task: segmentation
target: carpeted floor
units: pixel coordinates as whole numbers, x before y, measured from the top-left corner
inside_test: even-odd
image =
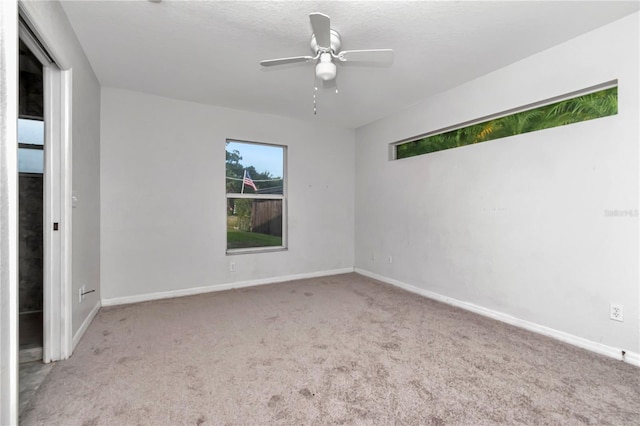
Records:
[[[599,424],[628,425],[640,423],[640,368],[601,356],[385,285],[353,273],[125,306],[101,309],[71,359],[56,364],[23,414],[22,424],[72,425],[127,424],[422,424]]]

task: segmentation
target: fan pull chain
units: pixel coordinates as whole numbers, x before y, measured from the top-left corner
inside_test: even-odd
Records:
[[[316,76],[315,67],[313,67],[314,88],[313,97],[313,108],[314,116],[317,115],[317,106],[316,99],[318,92],[318,81]]]
[[[317,86],[314,86],[313,102],[314,114],[315,115],[317,115],[317,107],[316,100],[317,90],[318,90]]]

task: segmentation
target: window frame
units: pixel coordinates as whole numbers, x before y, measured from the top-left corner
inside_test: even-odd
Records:
[[[232,255],[287,251],[288,249],[288,195],[288,164],[288,147],[285,145],[270,143],[250,141],[232,138],[225,139],[225,152],[227,143],[232,142],[265,146],[278,148],[282,148],[282,182],[283,180],[282,194],[227,193],[225,188],[225,255]],[[226,247],[228,243],[227,207],[229,199],[251,199],[274,200],[281,200],[282,204],[282,244],[279,246],[267,246],[230,249]],[[225,166],[225,178],[226,176],[226,164]]]

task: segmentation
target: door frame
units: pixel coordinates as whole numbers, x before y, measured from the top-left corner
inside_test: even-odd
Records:
[[[18,354],[19,348],[18,325],[18,207],[17,135],[18,103],[18,60],[19,16],[28,24],[36,39],[44,47],[48,41],[38,36],[38,29],[29,18],[29,4],[13,0],[0,1],[0,243],[0,424],[13,425],[18,423]],[[59,167],[57,177],[59,192],[57,198],[58,208],[50,195],[46,207],[45,229],[52,231],[52,222],[57,218],[60,225],[60,231],[50,240],[49,255],[55,247],[60,257],[48,259],[51,266],[45,274],[45,292],[57,294],[58,298],[47,297],[49,306],[45,315],[45,323],[49,326],[44,328],[46,360],[64,359],[70,356],[72,349],[72,289],[71,238],[72,220],[71,209],[72,179],[71,126],[72,78],[71,69],[59,61],[55,61],[59,68],[47,67],[45,85],[47,109],[45,120],[49,119],[50,124],[46,130],[52,146],[57,143],[59,153],[46,157],[50,167]],[[52,181],[47,185],[57,185]]]
[[[19,35],[43,65],[44,91],[45,157],[44,173],[43,246],[44,269],[43,286],[43,361],[47,363],[68,358],[72,352],[72,189],[72,143],[71,134],[72,70],[62,68],[31,18],[28,9],[28,3],[19,2]],[[54,223],[59,224],[54,230]]]
[[[44,220],[44,276],[43,287],[44,293],[43,316],[44,320],[43,331],[43,361],[47,363],[68,358],[72,351],[72,276],[71,253],[72,236],[71,215],[71,133],[70,128],[71,70],[60,70],[53,63],[44,68],[44,91],[45,103],[44,107],[45,133]],[[54,223],[58,223],[58,230],[54,230]]]

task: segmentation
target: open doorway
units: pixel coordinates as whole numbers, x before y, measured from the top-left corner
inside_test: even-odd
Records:
[[[45,166],[45,150],[50,149],[45,142],[45,123],[44,68],[42,63],[20,38],[19,46],[18,147],[17,157],[18,161],[18,278],[19,290],[18,294],[19,336],[19,413],[20,415],[50,370],[51,364],[43,363],[44,331],[44,309],[45,245],[44,234],[45,212],[45,172],[50,173]]]
[[[19,413],[23,410],[52,366],[51,362],[68,358],[72,352],[71,247],[71,106],[71,68],[63,69],[50,53],[31,20],[25,3],[20,3],[18,24],[19,38],[18,112],[17,116],[18,226],[18,324],[19,362]]]
[[[43,233],[44,213],[44,156],[45,144],[44,121],[44,80],[42,64],[21,39],[19,45],[19,102],[18,141],[19,235],[19,330],[20,362],[42,360],[43,352],[43,321],[44,259],[43,255],[44,237]]]
[[[24,67],[27,72],[19,74],[19,105],[18,124],[27,132],[31,132],[32,138],[28,140],[18,130],[19,156],[25,157],[22,164],[26,169],[21,171],[42,178],[42,195],[33,195],[32,200],[40,199],[42,204],[41,237],[34,229],[30,230],[33,241],[32,248],[37,244],[42,244],[42,270],[34,273],[42,277],[42,291],[33,289],[30,294],[42,300],[42,320],[32,318],[32,325],[42,325],[42,334],[38,333],[39,326],[31,336],[42,339],[42,352],[38,358],[47,363],[68,358],[72,352],[71,245],[72,218],[71,213],[72,178],[71,161],[71,69],[62,67],[40,35],[38,27],[34,26],[26,2],[19,4],[19,36],[20,54],[20,62],[28,60],[29,64]],[[27,334],[19,333],[20,337],[26,345],[30,340]],[[25,242],[18,236],[20,251]],[[35,216],[37,207],[33,206],[30,215]],[[38,309],[31,309],[34,318],[38,313]],[[31,182],[32,187],[40,187],[38,183]],[[23,267],[19,254],[19,270]],[[34,162],[27,166],[27,157]],[[38,254],[32,253],[32,258],[37,258]],[[23,295],[28,299],[26,290]],[[22,232],[20,224],[17,228]],[[20,275],[26,277],[21,270]]]
[[[0,206],[0,226],[2,233],[0,252],[1,263],[0,332],[0,424],[14,424],[18,422],[19,404],[18,387],[26,382],[18,365],[20,342],[19,333],[20,313],[36,314],[36,319],[29,318],[35,329],[30,338],[23,337],[23,346],[41,346],[39,366],[52,361],[66,359],[72,352],[71,323],[71,206],[71,68],[60,68],[32,25],[27,2],[0,2],[0,103],[0,133],[2,140],[0,147]],[[45,157],[42,171],[21,169],[22,173],[40,174],[43,186],[40,201],[42,211],[41,228],[42,237],[35,237],[41,246],[42,254],[41,273],[37,265],[30,275],[43,275],[41,297],[35,297],[35,307],[20,309],[19,257],[19,235],[20,221],[18,155],[19,149],[24,149],[25,156],[20,163],[26,167],[37,162],[30,162],[28,157]],[[44,141],[18,139],[18,121],[29,120],[36,127],[44,128]],[[27,95],[26,99],[34,100],[33,94],[38,94],[34,114],[32,110],[34,103],[28,103],[19,110],[19,94]],[[17,59],[26,59],[30,51],[38,60],[15,64]],[[21,94],[19,82],[38,81],[35,86],[29,84]],[[19,74],[21,69],[35,75]],[[37,228],[31,235],[38,234]],[[23,322],[22,329],[28,328]],[[23,294],[25,281],[23,276]]]

